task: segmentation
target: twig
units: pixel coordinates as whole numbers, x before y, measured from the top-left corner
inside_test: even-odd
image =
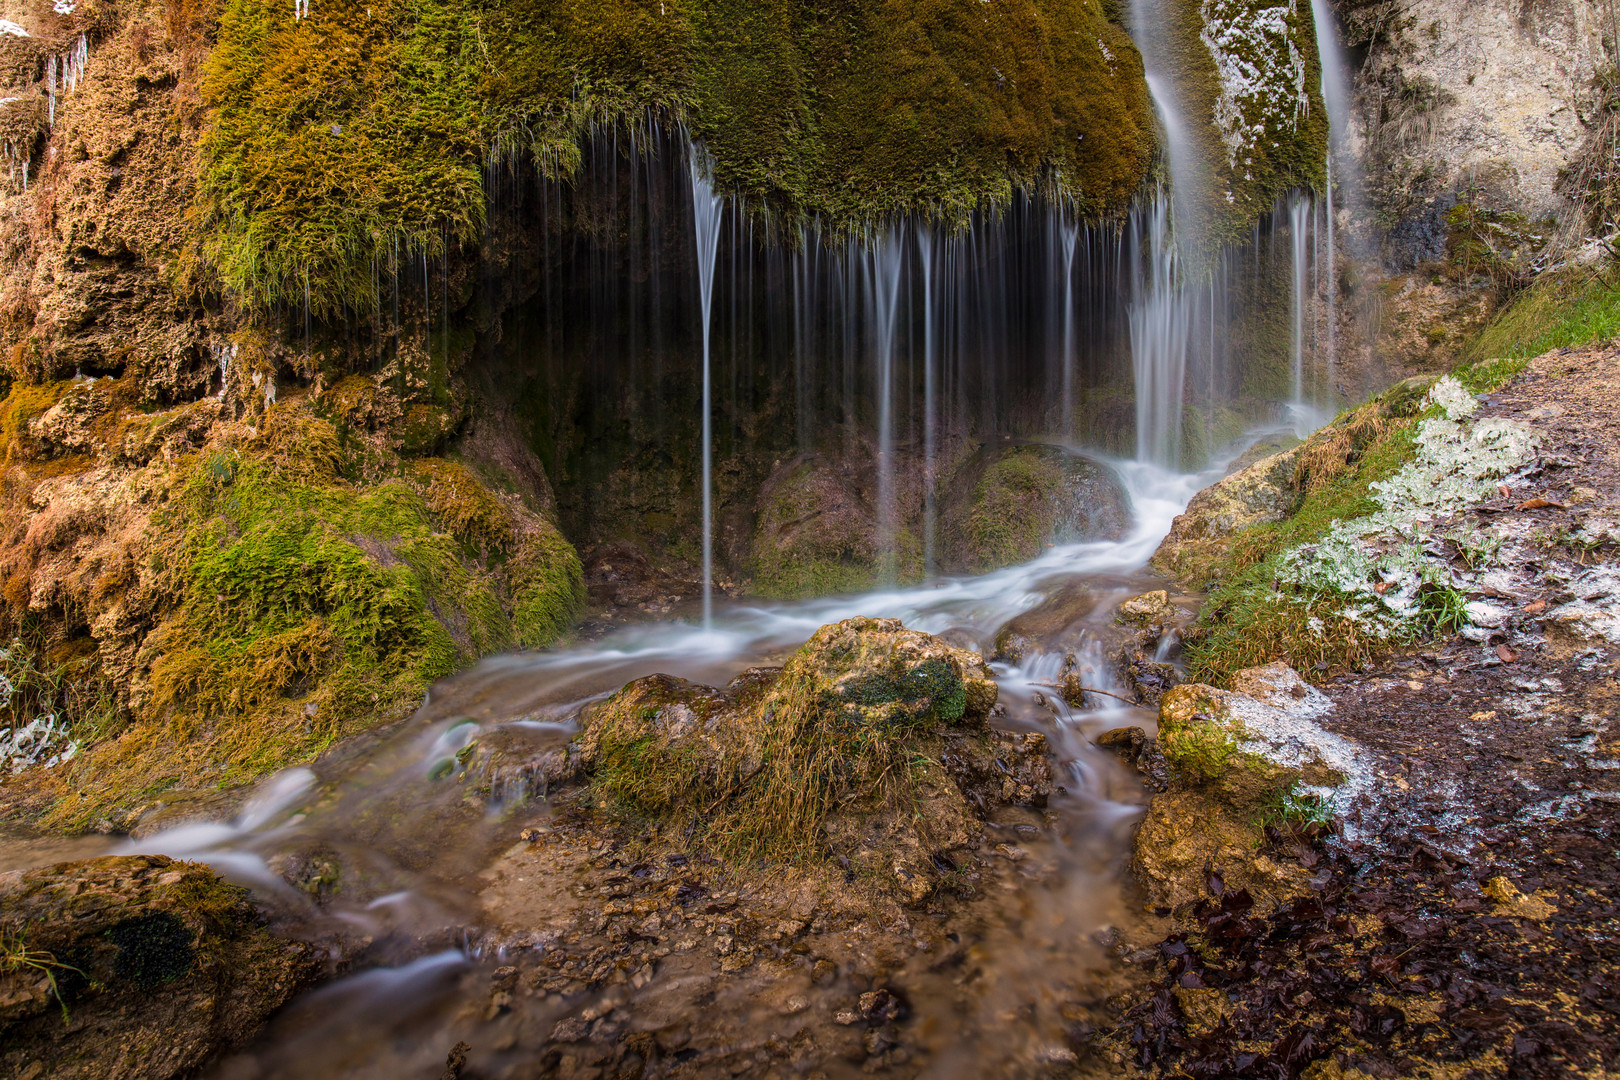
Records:
[[[1135,698],[1131,698],[1098,689],[1081,686],[1077,688],[1086,693],[1092,693],[1110,697],[1135,705],[1139,704]],[[1031,684],[1039,686],[1058,690],[1062,692],[1068,688],[1061,684],[1040,682]]]

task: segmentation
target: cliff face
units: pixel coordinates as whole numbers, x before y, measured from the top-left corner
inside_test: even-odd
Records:
[[[1578,215],[1563,177],[1607,109],[1598,74],[1614,70],[1604,44],[1611,31],[1608,9],[1587,0],[1553,0],[1526,5],[1513,0],[1408,0],[1408,2],[1340,3],[1348,44],[1366,51],[1356,82],[1359,145],[1371,206],[1387,240],[1386,255],[1397,269],[1447,256],[1448,213],[1460,202],[1517,218],[1509,224],[1521,229],[1544,228],[1549,219],[1562,225]]]

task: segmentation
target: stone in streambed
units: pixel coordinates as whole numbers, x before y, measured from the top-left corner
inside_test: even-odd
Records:
[[[762,858],[837,865],[915,904],[924,901],[953,863],[946,853],[969,846],[981,833],[976,809],[1006,802],[1040,805],[1052,788],[1043,740],[992,733],[985,724],[998,692],[981,657],[892,621],[855,618],[821,628],[781,669],[761,669],[723,689],[660,675],[636,680],[589,714],[577,746],[596,793],[603,801],[661,821],[709,849],[744,860]],[[996,768],[996,759],[1019,766]]]
[[[205,866],[154,856],[117,856],[0,874],[0,934],[8,963],[0,966],[0,1070],[5,1076],[80,1077],[102,1080],[160,1080],[192,1074],[204,1062],[252,1037],[269,1014],[316,977],[321,968],[307,945],[273,938],[241,888],[226,884]]]
[[[1017,664],[1030,652],[1054,642],[1060,634],[1092,611],[1098,601],[1087,583],[1074,580],[1066,584],[1036,607],[1011,619],[998,630],[994,639],[995,651],[993,657],[996,661]]]

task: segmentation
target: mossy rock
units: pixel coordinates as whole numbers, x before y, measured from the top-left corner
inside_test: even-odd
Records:
[[[221,881],[210,868],[157,856],[118,856],[0,874],[0,1047],[0,1069],[8,1076],[92,1076],[134,1080],[162,1080],[189,1075],[218,1054],[249,1041],[270,1014],[323,971],[323,959],[304,943],[276,939],[267,930],[244,890]]]
[[[517,494],[496,489],[459,460],[383,461],[393,475],[353,480],[338,431],[300,399],[271,406],[254,430],[225,425],[215,439],[170,465],[154,465],[144,483],[158,494],[140,536],[121,539],[122,575],[94,585],[126,608],[144,612],[149,624],[105,620],[97,626],[101,654],[118,660],[129,681],[110,692],[122,715],[57,771],[58,797],[47,820],[74,827],[128,825],[145,810],[200,788],[232,787],[289,765],[307,762],[338,739],[398,718],[418,705],[431,682],[491,652],[550,645],[568,632],[585,599],[578,555],[550,522],[529,510]],[[91,495],[115,494],[121,489],[97,487]]]
[[[865,591],[874,585],[879,571],[875,516],[850,478],[822,459],[796,461],[778,470],[762,489],[750,557],[754,591],[762,596],[789,599]]]
[[[1170,790],[1155,797],[1132,845],[1134,870],[1157,905],[1176,909],[1206,896],[1205,877],[1212,870],[1222,874],[1228,888],[1246,888],[1258,898],[1279,904],[1297,895],[1309,895],[1309,876],[1297,865],[1278,863],[1259,853],[1265,842],[1264,825],[1288,821],[1302,805],[1295,796],[1303,787],[1338,788],[1361,769],[1357,748],[1316,725],[1311,719],[1330,706],[1324,698],[1284,665],[1269,665],[1236,673],[1232,692],[1194,683],[1167,689],[1161,698],[1158,743],[1173,778]]]
[[[930,854],[964,846],[978,833],[977,819],[942,758],[948,741],[958,757],[995,756],[993,736],[983,727],[998,693],[981,658],[890,620],[856,618],[823,627],[778,671],[761,671],[726,688],[704,687],[660,674],[636,681],[594,709],[586,720],[578,747],[595,789],[608,805],[665,823],[665,830],[737,859],[768,858],[823,865],[840,857],[909,901],[925,897],[939,874],[930,868]]]
[[[1052,544],[1121,538],[1129,529],[1131,517],[1129,495],[1108,467],[1053,445],[1019,445],[983,451],[962,465],[945,485],[950,493],[943,501],[941,528],[945,569],[981,573],[1031,560]]]
[[[1150,562],[1153,568],[1193,588],[1204,588],[1228,556],[1229,537],[1245,528],[1284,520],[1301,500],[1294,479],[1301,451],[1297,446],[1254,462],[1197,493],[1182,514],[1178,515]]]

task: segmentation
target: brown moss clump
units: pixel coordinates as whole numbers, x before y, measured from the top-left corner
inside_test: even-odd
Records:
[[[492,552],[509,551],[514,544],[514,526],[510,509],[474,476],[463,462],[442,459],[426,459],[414,463],[413,467],[429,509],[445,528],[475,550],[482,548]]]
[[[740,690],[716,690],[661,676],[639,680],[593,710],[580,744],[595,787],[612,805],[665,820],[673,831],[690,827],[709,848],[739,859],[762,857],[807,862],[840,855],[874,873],[909,878],[890,864],[926,864],[928,853],[967,843],[974,818],[942,762],[944,740],[960,727],[964,735],[979,730],[997,695],[981,659],[889,620],[851,619],[820,629],[771,681],[739,680]]]

